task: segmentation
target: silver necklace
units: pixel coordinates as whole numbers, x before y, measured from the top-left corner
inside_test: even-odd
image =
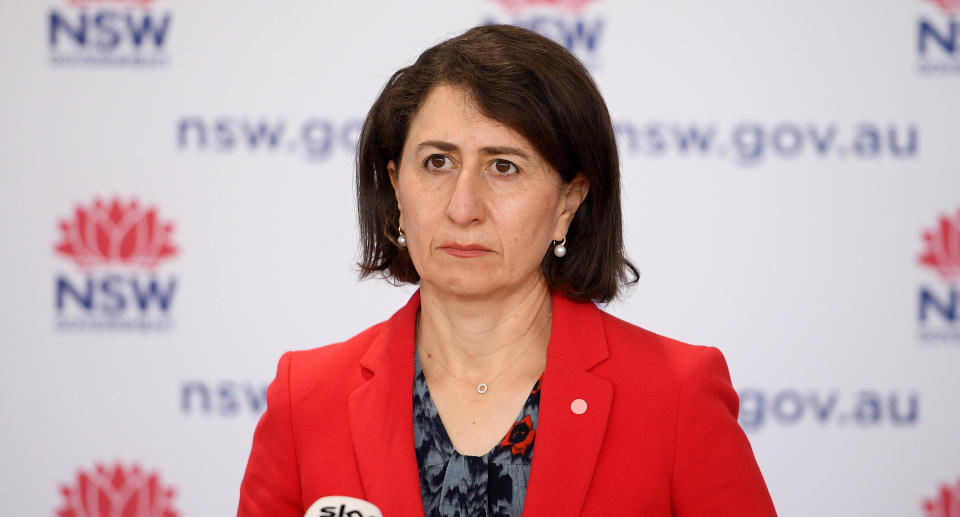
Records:
[[[452,377],[471,386],[476,386],[476,390],[480,395],[484,395],[489,390],[489,385],[495,383],[509,368],[503,370],[488,383],[482,382],[478,384],[461,378],[451,372],[438,360],[436,362],[443,371]],[[419,334],[419,322],[420,316],[418,311],[415,327],[415,346],[420,347]],[[520,352],[510,364],[514,364],[533,346],[534,340],[530,345]],[[551,320],[552,316],[552,311],[550,311],[544,323],[540,328],[541,331]],[[428,359],[433,356],[426,350]]]

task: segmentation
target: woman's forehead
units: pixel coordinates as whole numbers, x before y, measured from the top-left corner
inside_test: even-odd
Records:
[[[483,114],[478,108],[477,102],[469,91],[458,87],[444,85],[433,88],[428,94],[421,107],[411,121],[405,145],[408,150],[415,151],[429,146],[447,150],[454,146],[462,150],[467,148],[487,151],[495,154],[496,149],[518,151],[528,158],[538,153],[530,142],[517,131],[505,124]]]

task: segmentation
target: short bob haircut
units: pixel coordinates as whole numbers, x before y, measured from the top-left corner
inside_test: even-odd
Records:
[[[638,271],[626,258],[623,250],[619,163],[615,135],[608,110],[598,88],[582,64],[564,47],[534,32],[509,25],[487,25],[474,28],[424,51],[413,65],[400,69],[390,78],[366,117],[359,139],[356,160],[356,179],[361,246],[360,278],[378,275],[397,283],[418,283],[420,278],[407,252],[396,245],[400,212],[386,166],[391,159],[399,165],[410,124],[431,89],[440,85],[454,86],[472,93],[477,109],[487,117],[499,121],[525,137],[567,184],[580,172],[588,180],[589,192],[574,217],[566,235],[567,256],[558,258],[549,250],[542,259],[541,270],[550,288],[575,299],[607,302],[616,297],[622,286],[637,283]]]

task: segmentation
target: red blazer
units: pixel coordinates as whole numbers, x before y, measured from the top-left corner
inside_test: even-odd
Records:
[[[737,420],[739,402],[722,355],[716,348],[686,345],[647,331],[609,315],[590,303],[578,303],[556,293],[553,297],[553,321],[542,388],[535,448],[523,512],[524,516],[764,517],[777,515],[749,443]],[[267,408],[256,427],[252,449],[240,492],[238,517],[301,517],[308,506],[323,495],[346,495],[368,500],[378,506],[385,517],[421,516],[423,511],[413,433],[414,324],[420,304],[419,291],[391,318],[342,343],[283,355],[267,394]],[[570,402],[581,398],[588,404],[584,414],[574,414]]]

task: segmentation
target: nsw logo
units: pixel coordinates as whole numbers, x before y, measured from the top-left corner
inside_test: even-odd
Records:
[[[960,479],[955,484],[951,485],[946,484],[942,485],[938,494],[932,498],[926,499],[922,502],[922,507],[925,513],[925,517],[960,517]]]
[[[63,484],[60,489],[63,498],[62,507],[55,513],[59,517],[100,517],[135,516],[179,517],[179,513],[173,509],[174,490],[162,483],[157,473],[144,473],[137,464],[126,468],[118,463],[111,467],[98,465],[92,470],[78,470],[75,481],[71,484]]]
[[[599,65],[598,51],[602,43],[605,26],[605,19],[598,15],[587,15],[588,6],[598,0],[492,0],[503,8],[504,13],[499,15],[488,15],[482,22],[486,24],[509,24],[529,29],[560,43],[580,58],[587,66],[594,67]]]
[[[177,277],[158,274],[160,265],[177,254],[177,248],[171,241],[173,225],[162,220],[155,208],[143,209],[135,199],[125,203],[116,198],[108,203],[97,200],[87,206],[76,206],[73,216],[60,221],[61,239],[55,246],[55,252],[74,263],[76,272],[72,274],[62,273],[56,275],[54,288],[58,327],[62,330],[105,329],[165,330],[173,327],[169,315],[177,285]]]
[[[955,214],[942,216],[936,226],[923,232],[924,250],[918,258],[920,264],[936,274],[942,281],[937,285],[921,285],[918,292],[918,307],[919,337],[924,342],[960,343],[960,265],[960,209]]]
[[[57,65],[157,66],[166,64],[169,59],[166,49],[172,22],[172,14],[168,11],[161,11],[154,8],[155,0],[66,0],[61,6],[50,8],[46,21],[47,35],[51,64]]]
[[[916,40],[917,66],[919,72],[926,74],[947,74],[960,73],[960,0],[924,0],[931,14],[926,16],[921,16],[917,22]]]

